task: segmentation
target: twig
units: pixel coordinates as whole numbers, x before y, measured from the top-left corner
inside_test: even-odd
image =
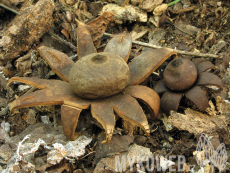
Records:
[[[37,88],[34,86],[33,86],[23,95],[28,94],[34,92]]]
[[[71,48],[75,50],[77,50],[77,47],[65,40],[60,37],[52,32],[53,31],[49,31],[49,34],[55,39],[62,42],[63,43],[67,45]]]
[[[169,6],[173,5],[181,0],[174,0],[174,1],[167,4]]]
[[[21,13],[5,5],[1,3],[0,2],[0,6],[18,15],[22,14]]]
[[[218,58],[222,58],[219,56],[214,54],[206,53],[201,53],[191,52],[183,51],[175,49],[167,48],[170,49],[178,53],[179,54],[187,55],[196,56],[203,57]],[[155,45],[149,43],[145,43],[140,41],[133,40],[132,42],[135,44],[137,44],[143,46],[152,48],[157,49],[163,48],[163,47]],[[113,35],[108,33],[104,33],[105,36],[113,37]]]
[[[74,61],[75,60],[78,58],[78,54],[75,54],[75,55],[68,57]]]

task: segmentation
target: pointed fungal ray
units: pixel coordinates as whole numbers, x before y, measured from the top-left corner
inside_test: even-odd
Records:
[[[168,91],[169,92],[165,92],[162,97],[161,100],[161,110],[165,113],[169,115],[171,110],[176,111],[177,111],[179,104],[183,95],[182,93],[176,93]]]
[[[112,105],[114,110],[118,116],[131,123],[134,125],[141,127],[145,132],[146,136],[150,134],[150,130],[146,116],[143,111],[141,107],[137,101],[136,100],[136,99],[127,94],[120,94],[116,96],[113,96],[112,99]]]
[[[69,72],[71,68],[74,63],[65,53],[59,51],[45,46],[42,46],[38,48],[39,54],[44,58],[55,73],[62,79],[67,82],[68,82],[68,80]]]
[[[152,113],[152,117],[151,120],[153,120],[157,117],[160,107],[160,98],[158,94],[153,90],[145,86],[138,85],[135,85],[127,87],[124,91],[125,94],[128,94],[137,99],[139,99],[147,105],[150,109]]]
[[[96,103],[93,103],[91,106],[91,112],[93,117],[102,125],[106,132],[106,140],[102,141],[102,144],[106,144],[110,142],[113,134],[115,123],[115,117],[112,106],[107,104],[106,102],[100,102]]]
[[[63,130],[65,135],[68,140],[74,140],[75,138],[75,130],[77,126],[78,120],[82,109],[81,109],[67,105],[62,105],[61,108],[61,117]]]
[[[76,22],[78,22],[77,37],[77,45],[78,59],[80,59],[85,56],[93,53],[97,53],[96,49],[95,48],[90,34],[85,24],[79,21]]]
[[[167,48],[163,48],[159,49],[150,49],[133,59],[128,65],[130,69],[130,76],[129,85],[136,85],[141,83],[142,82],[154,71],[164,62],[170,57],[173,56],[177,56],[176,52],[173,51]]]
[[[113,37],[107,44],[104,50],[104,52],[108,52],[112,53],[116,55],[118,55],[122,58],[127,62],[131,51],[132,43],[132,38],[130,34],[128,33],[123,33],[125,34],[120,34]]]

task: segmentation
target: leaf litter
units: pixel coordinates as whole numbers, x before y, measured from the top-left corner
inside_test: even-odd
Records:
[[[211,1],[204,1],[199,4],[188,0],[179,2],[167,8],[164,14],[155,13],[163,1],[141,1],[121,2],[102,4],[102,11],[92,10],[91,2],[60,1],[63,6],[57,3],[51,4],[50,12],[42,16],[49,19],[40,28],[35,8],[39,9],[47,1],[39,0],[38,2],[10,1],[3,1],[4,4],[19,11],[23,15],[12,20],[4,21],[10,23],[4,25],[0,36],[1,56],[1,65],[6,69],[1,71],[1,93],[6,93],[7,78],[14,75],[27,76],[43,76],[35,66],[35,62],[31,57],[30,48],[37,49],[36,44],[44,43],[68,53],[69,57],[75,55],[75,51],[71,49],[61,41],[54,40],[50,36],[50,42],[44,42],[44,35],[50,28],[61,37],[76,45],[75,31],[77,27],[72,17],[72,9],[78,20],[90,23],[94,16],[105,11],[114,12],[113,18],[102,20],[100,24],[91,26],[91,32],[95,37],[95,43],[103,45],[109,38],[103,35],[104,31],[111,33],[132,32],[136,40],[148,43],[148,41],[157,45],[169,47],[176,45],[177,49],[181,50],[196,51],[200,53],[210,53],[218,55],[217,59],[208,58],[211,62],[215,64],[218,69],[213,72],[223,78],[224,86],[223,91],[209,93],[209,108],[204,112],[181,106],[178,112],[171,112],[170,116],[160,113],[158,119],[151,123],[151,136],[141,142],[142,146],[134,144],[136,140],[126,144],[125,151],[118,149],[114,152],[109,152],[101,157],[105,147],[99,145],[98,139],[91,135],[93,139],[81,136],[83,138],[82,147],[74,155],[70,154],[70,148],[74,149],[79,143],[68,143],[65,138],[61,129],[60,108],[55,108],[57,127],[51,127],[53,123],[53,117],[49,116],[50,123],[40,124],[41,118],[37,119],[36,124],[23,118],[31,109],[22,109],[12,115],[8,113],[1,118],[1,145],[0,152],[2,169],[28,172],[32,170],[43,171],[50,169],[70,172],[75,170],[86,171],[93,167],[94,171],[107,169],[114,172],[114,153],[127,155],[133,149],[134,153],[133,157],[140,153],[144,155],[169,154],[183,154],[187,157],[185,165],[196,163],[194,172],[209,172],[213,169],[222,170],[222,168],[217,166],[216,161],[203,155],[205,150],[195,152],[200,133],[206,132],[206,138],[210,152],[215,153],[218,146],[223,142],[226,146],[226,150],[229,156],[229,109],[229,83],[230,75],[228,54],[229,50],[229,35],[227,31],[230,16],[229,7],[225,2]],[[15,90],[9,89],[7,95],[1,94],[1,98],[9,100],[27,91],[27,87],[19,84],[19,88]],[[35,28],[30,27],[28,20],[23,24],[26,12],[22,10],[28,7],[31,13]],[[131,56],[135,56],[146,48],[134,43],[132,49]],[[91,128],[83,129],[81,133],[99,135],[92,131],[94,124]],[[39,111],[35,107],[36,117],[46,116],[46,111]],[[205,157],[205,161],[201,166],[194,160],[198,157]],[[161,78],[161,72],[167,64],[166,62],[157,70],[158,78]],[[28,29],[29,37],[24,40],[23,27]],[[48,66],[40,67],[45,75],[50,71]],[[125,136],[125,131],[116,126],[120,134],[124,135],[124,140],[130,138]],[[153,86],[157,79],[152,77],[148,81]],[[92,159],[99,153],[96,164],[92,164]],[[158,23],[165,13],[166,17],[162,25]],[[90,123],[91,119],[86,116],[82,121]],[[137,24],[139,29],[128,26],[133,23]],[[63,8],[70,12],[62,13],[57,12]],[[229,170],[229,157],[224,168]],[[42,59],[38,56],[35,60],[40,63]],[[39,160],[41,164],[35,163],[32,158]],[[137,135],[143,135],[143,131],[138,131]],[[164,160],[168,164],[174,164],[169,160]],[[72,162],[79,163],[77,169]],[[89,155],[83,160],[84,152]],[[58,15],[52,17],[54,10]],[[129,169],[132,165],[127,165],[125,169]],[[57,169],[51,165],[59,165]],[[65,31],[59,32],[63,27]],[[3,104],[2,110],[7,106]],[[208,141],[212,141],[212,147]],[[59,25],[63,22],[68,24]],[[80,163],[85,166],[80,167]],[[185,57],[189,59],[194,57]],[[177,18],[182,20],[174,20]],[[149,39],[147,34],[149,31]],[[194,157],[190,156],[194,153]],[[157,17],[157,20],[152,20]]]

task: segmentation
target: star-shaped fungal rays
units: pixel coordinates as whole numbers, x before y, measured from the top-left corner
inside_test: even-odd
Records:
[[[143,53],[127,65],[130,72],[126,87],[116,94],[113,94],[104,98],[99,98],[91,99],[83,98],[77,95],[72,89],[69,83],[69,73],[72,67],[75,66],[74,62],[65,54],[54,49],[42,46],[38,49],[41,56],[44,57],[50,66],[63,81],[57,80],[49,80],[30,77],[14,77],[10,79],[8,85],[15,81],[25,83],[40,89],[32,93],[20,97],[13,101],[9,106],[12,112],[18,108],[42,105],[61,105],[61,116],[63,129],[67,139],[74,140],[74,136],[79,117],[82,109],[91,109],[92,116],[102,125],[106,132],[106,140],[102,143],[109,143],[112,137],[115,124],[115,114],[130,123],[143,129],[146,135],[150,135],[150,131],[147,119],[143,110],[137,101],[139,100],[146,104],[150,109],[152,113],[152,120],[155,119],[159,111],[160,105],[160,99],[157,93],[153,90],[145,86],[137,85],[145,79],[170,56],[177,54],[168,49],[152,50]],[[109,57],[105,57],[105,60],[101,61],[101,53],[96,53],[90,34],[83,23],[78,23],[78,36],[77,40],[78,46],[78,53],[79,59],[76,63],[84,60],[84,57],[95,55],[94,59],[99,57],[96,62],[97,65],[106,62]],[[123,59],[122,61],[127,62],[131,50],[132,40],[130,34],[119,34],[121,35],[114,36],[108,43],[104,51],[117,56]],[[98,79],[90,79],[92,81]]]
[[[213,86],[222,90],[223,86],[222,80],[218,76],[206,71],[208,70],[216,68],[212,63],[206,60],[200,58],[196,58],[191,61],[186,59],[182,59],[178,58],[171,61],[164,71],[163,79],[159,81],[155,84],[154,89],[158,94],[162,95],[161,100],[161,110],[167,114],[169,114],[171,110],[177,111],[178,107],[183,96],[184,96],[195,104],[201,111],[205,111],[205,109],[209,106],[208,99],[204,90],[199,86]]]

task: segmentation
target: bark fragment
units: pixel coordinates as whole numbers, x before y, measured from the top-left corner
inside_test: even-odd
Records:
[[[12,60],[17,57],[22,53],[28,51],[33,44],[40,39],[43,34],[48,31],[50,27],[53,23],[53,20],[52,15],[55,7],[53,1],[47,0],[40,0],[33,6],[26,8],[23,12],[22,10],[21,15],[17,15],[10,23],[8,28],[7,28],[3,31],[4,35],[0,41],[0,45],[3,49],[0,53],[0,64],[4,64],[8,61]]]

